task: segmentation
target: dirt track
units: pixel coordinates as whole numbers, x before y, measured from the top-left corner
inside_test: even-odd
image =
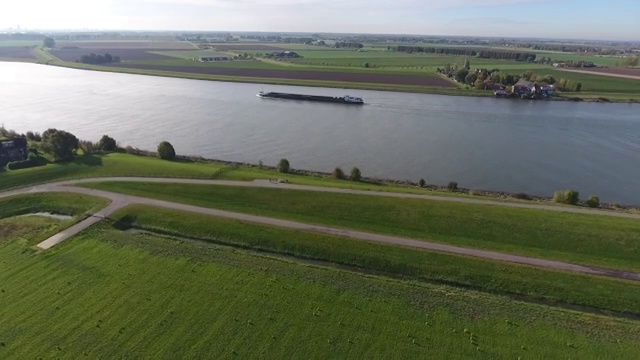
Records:
[[[71,227],[38,244],[41,249],[48,249],[75,235],[121,208],[131,204],[138,204],[172,209],[261,224],[305,231],[341,236],[359,240],[409,247],[475,257],[492,260],[529,265],[537,267],[631,280],[640,282],[640,273],[627,272],[618,270],[599,268],[548,260],[462,247],[392,236],[336,228],[219,210],[109,192],[70,186],[76,183],[91,182],[99,179],[85,179],[43,185],[9,192],[0,193],[0,197],[4,197],[35,192],[67,192],[107,198],[111,200],[111,204],[106,208]],[[233,186],[264,187],[282,187],[297,190],[311,190],[359,194],[400,197],[418,197],[446,201],[477,202],[472,199],[424,196],[398,193],[373,193],[364,191],[278,184],[260,182],[254,183],[230,181],[216,181],[180,179],[123,178],[104,178],[99,181],[132,181],[161,183],[210,184]],[[491,202],[479,202],[496,205],[525,205],[530,208],[541,208],[534,205]],[[566,210],[570,212],[575,209],[556,208],[556,212]],[[639,215],[624,214],[639,219]]]

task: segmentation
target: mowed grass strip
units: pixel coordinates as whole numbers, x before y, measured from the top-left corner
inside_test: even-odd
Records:
[[[640,220],[554,212],[535,209],[518,209],[506,207],[415,199],[403,199],[374,196],[343,194],[329,194],[321,192],[260,188],[195,185],[105,182],[82,185],[92,188],[202,206],[266,216],[387,234],[550,259],[624,269],[640,269]]]
[[[43,166],[12,171],[4,169],[0,170],[0,190],[74,178],[114,176],[177,177],[209,178],[223,166],[217,164],[192,162],[166,161],[151,157],[144,157],[118,153],[109,153],[111,154],[80,156],[70,162],[48,164]]]
[[[245,248],[309,260],[321,261],[351,267],[362,271],[435,283],[442,283],[499,294],[516,295],[536,301],[543,299],[547,301],[636,314],[640,315],[640,304],[636,301],[640,296],[640,288],[636,283],[541,269],[526,266],[507,264],[484,260],[359,241],[351,239],[253,224],[172,210],[135,205],[123,209],[112,215],[116,227],[123,229],[132,228],[175,237]]]
[[[579,358],[583,359],[634,358],[639,357],[638,322],[563,311],[450,287],[415,284],[296,264],[249,254],[231,249],[214,248],[150,236],[125,233],[100,225],[48,252],[32,253],[20,242],[0,243],[0,315],[3,331],[0,335],[0,358],[68,358],[91,357],[118,358],[211,358],[256,357],[317,359],[336,358],[421,358],[427,353],[435,358]]]

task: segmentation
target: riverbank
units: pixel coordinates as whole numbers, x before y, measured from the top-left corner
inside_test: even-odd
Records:
[[[552,197],[519,193],[472,189],[457,185],[427,184],[421,186],[416,182],[407,180],[387,179],[363,176],[360,181],[351,181],[347,179],[335,179],[332,173],[292,168],[286,173],[282,173],[274,166],[205,158],[200,156],[177,156],[175,161],[167,161],[159,160],[154,152],[141,150],[129,147],[113,153],[81,155],[72,161],[61,163],[53,163],[33,168],[17,170],[0,170],[0,190],[7,190],[54,181],[98,177],[174,177],[200,179],[233,180],[249,181],[260,180],[269,180],[275,183],[288,183],[298,185],[319,186],[376,192],[388,192],[458,197],[483,200],[492,200],[530,204],[565,206],[554,202]],[[601,203],[599,209],[619,212],[640,213],[640,208],[616,203]],[[586,204],[583,200],[577,206],[587,208]]]
[[[36,48],[32,50],[37,60],[21,60],[27,62],[85,70],[153,76],[199,80],[265,84],[348,89],[430,94],[475,97],[494,97],[493,93],[489,91],[482,91],[463,87],[458,83],[439,75],[434,75],[435,78],[450,82],[454,87],[421,86],[377,83],[366,83],[346,81],[307,80],[267,77],[254,77],[232,76],[192,72],[170,71],[145,68],[127,67],[126,63],[122,63],[117,66],[104,66],[85,64],[61,60],[43,49]],[[590,92],[583,93],[568,93],[552,97],[551,100],[562,101],[607,102],[622,103],[635,103],[640,102],[640,93]]]

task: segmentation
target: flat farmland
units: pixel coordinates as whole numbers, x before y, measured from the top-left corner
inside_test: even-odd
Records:
[[[181,59],[190,60],[204,56],[230,56],[216,51],[210,50],[173,50],[171,51],[153,51],[154,54]]]
[[[0,40],[0,48],[5,47],[26,47],[37,46],[42,45],[42,41],[34,40]]]
[[[266,78],[318,81],[349,82],[375,84],[408,85],[418,86],[455,88],[456,85],[438,76],[426,76],[403,74],[385,74],[370,72],[345,72],[274,69],[241,68],[208,66],[185,66],[150,64],[137,64],[119,64],[116,66],[129,68],[162,71],[227,76],[235,77]]]
[[[168,41],[160,40],[162,41],[131,40],[129,41],[59,41],[56,45],[57,48],[66,47],[76,47],[86,49],[94,49],[98,50],[107,49],[152,49],[175,50],[179,50],[194,49],[194,47],[191,43],[183,41]]]
[[[78,49],[51,50],[50,53],[54,56],[64,61],[74,62],[80,59],[82,55],[87,55],[91,53],[102,54],[108,53],[114,56],[119,56],[122,61],[149,60],[157,60],[170,59],[170,57],[153,52],[161,50],[163,49],[152,49],[130,48],[82,48]]]
[[[34,59],[36,58],[29,47],[21,46],[14,47],[0,47],[0,58],[21,59]]]
[[[593,68],[589,69],[562,69],[562,71],[573,72],[577,73],[590,74],[631,79],[640,80],[640,69],[636,68]]]
[[[288,47],[283,47],[276,45],[254,44],[231,45],[227,44],[213,44],[218,51],[246,51],[250,50],[271,51],[281,51],[288,50]]]

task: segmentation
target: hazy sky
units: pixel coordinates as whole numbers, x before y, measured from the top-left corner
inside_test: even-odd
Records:
[[[0,28],[59,29],[188,30],[273,31],[374,33],[531,37],[631,40],[640,40],[640,0],[369,0],[94,0],[0,0]]]

